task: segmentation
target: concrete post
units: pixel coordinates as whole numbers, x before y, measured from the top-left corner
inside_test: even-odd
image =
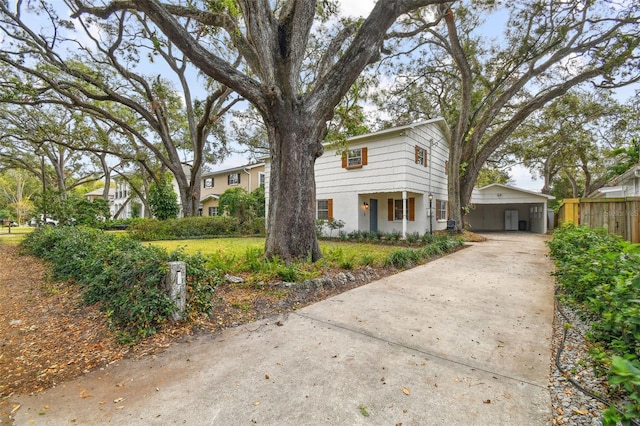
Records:
[[[170,297],[178,309],[171,316],[171,320],[178,321],[183,319],[186,307],[186,262],[175,261],[177,262],[168,262],[169,270],[166,282]]]

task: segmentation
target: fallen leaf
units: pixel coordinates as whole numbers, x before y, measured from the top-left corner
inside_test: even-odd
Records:
[[[358,407],[362,416],[367,417],[369,416],[369,414],[365,405],[362,404]]]
[[[121,398],[118,398],[113,401],[114,403],[118,403],[124,401],[124,398],[120,397]]]
[[[492,403],[491,402],[491,400],[489,399],[485,400],[484,399],[483,403],[488,404]]]
[[[589,414],[590,413],[586,410],[580,410],[575,408],[572,410],[574,414],[585,415]]]
[[[253,403],[254,406],[258,406],[261,404],[259,403],[261,402],[257,401]]]
[[[404,394],[409,395],[410,395],[410,392],[408,388],[407,387],[403,387],[402,390]]]
[[[268,379],[270,378],[269,374],[265,374],[265,379],[269,380]]]

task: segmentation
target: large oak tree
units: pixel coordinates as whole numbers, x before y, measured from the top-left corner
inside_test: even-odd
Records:
[[[458,228],[462,228],[472,192],[480,171],[487,161],[530,115],[575,87],[586,86],[612,89],[639,81],[640,11],[637,2],[598,0],[586,2],[579,0],[519,0],[495,6],[494,2],[464,0],[452,5],[439,6],[444,21],[420,35],[424,47],[411,50],[411,59],[399,70],[395,63],[390,72],[398,79],[394,90],[383,94],[383,103],[395,123],[433,116],[444,116],[451,128],[449,183],[450,213]],[[422,17],[412,15],[411,19],[420,21]],[[491,17],[485,23],[483,17]]]
[[[358,21],[346,22],[332,34],[312,76],[301,74],[306,58],[311,31],[320,24],[318,10],[332,6],[330,1],[304,0],[252,0],[193,2],[186,6],[152,0],[112,1],[104,7],[92,7],[86,2],[77,0],[78,14],[88,13],[106,19],[121,11],[128,10],[145,14],[202,72],[232,89],[249,101],[260,113],[267,129],[271,164],[267,230],[266,256],[279,256],[285,259],[300,258],[319,259],[321,255],[315,231],[315,188],[314,163],[323,152],[322,142],[327,132],[327,123],[334,114],[334,109],[367,65],[378,60],[388,31],[399,17],[422,7],[446,2],[442,0],[396,0],[378,1],[368,17]],[[203,31],[225,31],[230,42],[243,58],[246,67],[242,71],[201,43],[184,27],[187,19],[198,21]]]

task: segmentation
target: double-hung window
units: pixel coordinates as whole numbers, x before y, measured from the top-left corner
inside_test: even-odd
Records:
[[[448,208],[447,207],[447,201],[445,200],[436,200],[436,220],[447,220],[447,216],[448,216],[447,212]]]
[[[347,166],[349,167],[353,167],[362,166],[362,148],[357,148],[359,149],[349,150],[347,156],[348,160]]]
[[[425,167],[427,167],[427,153],[426,149],[423,148],[416,145],[415,148],[415,163],[421,165]]]
[[[240,184],[240,173],[232,173],[228,175],[228,185],[236,185]]]
[[[204,188],[212,188],[214,185],[214,179],[212,178],[205,178],[204,181]]]
[[[388,211],[388,221],[399,221],[403,220],[404,207],[404,203],[406,200],[406,212],[408,221],[415,221],[415,197],[411,197],[405,200],[401,199],[388,199],[388,205],[387,203]]]
[[[317,209],[316,214],[318,220],[333,220],[333,199],[322,199],[317,201]]]
[[[342,153],[342,167],[348,169],[354,169],[361,168],[368,164],[367,152],[368,152],[366,147],[347,150]]]

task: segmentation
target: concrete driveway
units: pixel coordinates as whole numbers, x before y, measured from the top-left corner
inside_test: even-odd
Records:
[[[139,361],[124,361],[37,395],[14,398],[21,406],[15,416],[15,424],[78,425],[116,424],[121,425],[441,425],[549,425],[551,417],[548,384],[550,368],[553,309],[553,280],[543,236],[516,232],[486,235],[490,239],[430,263],[346,292],[288,315],[197,338],[192,343],[175,345],[159,356]]]

